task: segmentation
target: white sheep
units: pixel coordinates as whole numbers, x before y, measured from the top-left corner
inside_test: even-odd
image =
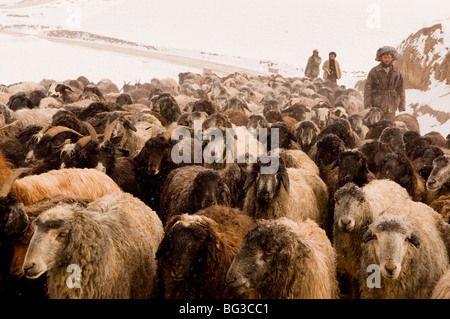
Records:
[[[450,267],[441,277],[435,287],[432,294],[432,299],[450,299]]]
[[[447,269],[449,264],[449,258],[442,232],[443,222],[439,214],[425,204],[408,200],[396,204],[383,211],[369,227],[363,237],[360,277],[361,298],[390,299],[427,299],[431,297],[435,285]],[[378,276],[373,274],[373,269],[379,269]],[[373,285],[377,285],[376,289]]]
[[[408,200],[410,197],[407,191],[395,182],[388,180],[374,180],[360,188],[353,183],[347,183],[336,191],[334,195],[335,200],[333,232],[333,246],[336,252],[338,274],[344,278],[349,280],[351,284],[350,288],[353,296],[358,295],[362,238],[369,226],[383,210],[396,203]]]
[[[84,208],[76,204],[61,204],[42,213],[33,222],[34,231],[25,258],[23,268],[25,275],[32,280],[47,272],[47,282],[48,296],[53,299],[78,298],[82,299],[151,298],[155,291],[157,266],[155,255],[164,234],[162,223],[155,212],[138,199],[127,193],[122,192],[105,196],[93,202]],[[75,270],[74,274],[78,281],[68,283],[68,276]]]

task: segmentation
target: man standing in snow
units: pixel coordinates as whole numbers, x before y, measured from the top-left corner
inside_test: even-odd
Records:
[[[336,53],[334,52],[330,52],[329,55],[329,60],[325,61],[322,67],[324,71],[324,75],[323,76],[324,80],[330,81],[334,83],[337,83],[337,79],[341,79],[341,71],[340,66],[338,62],[335,58],[336,58]]]
[[[309,57],[305,71],[305,76],[311,78],[315,78],[319,76],[320,70],[320,65],[322,60],[317,49],[316,49],[314,50],[313,51],[313,56]]]
[[[384,119],[393,121],[396,111],[402,112],[405,111],[405,92],[403,84],[403,77],[399,70],[391,63],[398,58],[398,54],[395,48],[388,46],[383,46],[377,51],[375,60],[381,62],[379,65],[371,69],[367,78],[364,90],[364,107],[367,108],[378,107],[384,112]]]

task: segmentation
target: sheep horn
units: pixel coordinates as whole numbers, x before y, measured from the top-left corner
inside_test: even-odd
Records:
[[[53,137],[61,133],[66,132],[71,132],[78,135],[78,136],[82,136],[80,133],[72,129],[68,128],[64,126],[55,126],[45,131],[45,134],[50,136]]]
[[[89,123],[87,122],[83,122],[83,123],[88,130],[91,138],[92,138],[93,141],[97,141],[98,140],[98,136],[96,131],[93,126]]]
[[[77,142],[77,144],[81,146],[81,147],[85,147],[92,139],[92,136],[87,136],[80,138]]]
[[[119,118],[118,118],[115,120],[106,127],[104,132],[104,136],[103,140],[105,141],[110,140],[111,137],[114,129],[119,120]]]
[[[188,129],[192,134],[193,130],[191,127],[189,127],[181,125],[175,125],[170,127],[165,131],[167,132],[164,132],[163,136],[165,140],[170,140],[172,135],[173,131],[180,128]]]
[[[5,131],[17,125],[19,121],[17,120],[12,123],[5,125],[0,128],[0,132]]]
[[[11,173],[4,182],[0,190],[0,197],[6,197],[10,191],[13,184],[16,179],[22,174],[31,171],[31,168],[20,168],[12,171]]]

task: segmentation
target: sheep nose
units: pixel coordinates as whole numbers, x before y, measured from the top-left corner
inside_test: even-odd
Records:
[[[25,265],[24,263],[23,268],[25,274],[29,274],[27,273],[34,268],[36,264],[34,263],[30,264],[32,265],[29,264]]]
[[[341,223],[345,225],[347,225],[351,222],[349,218],[341,218]]]
[[[387,272],[392,275],[397,268],[397,267],[392,261],[388,261],[385,265],[386,266],[384,266]]]

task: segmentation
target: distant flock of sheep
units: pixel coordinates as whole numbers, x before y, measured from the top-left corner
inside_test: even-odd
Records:
[[[44,79],[40,83],[22,82],[0,88],[0,296],[31,298],[180,298],[188,299],[217,298],[311,299],[322,298],[450,298],[450,134],[445,137],[435,131],[421,136],[418,122],[411,114],[399,114],[393,122],[384,119],[379,108],[364,109],[359,91],[318,79],[286,78],[280,75],[257,76],[235,73],[222,78],[214,74],[179,73],[179,79],[153,79],[148,83],[123,84],[122,89],[107,78],[94,84],[85,77],[60,82]],[[195,161],[194,144],[206,149],[209,129],[230,130],[235,133],[227,142],[237,147],[232,160],[214,149],[215,162]],[[268,164],[262,157],[279,161],[277,171],[269,174],[261,173]],[[173,158],[174,147],[193,161],[175,162]],[[267,139],[259,139],[260,129],[267,129]],[[196,120],[202,124],[200,133],[195,126]],[[181,138],[180,130],[190,133]]]

